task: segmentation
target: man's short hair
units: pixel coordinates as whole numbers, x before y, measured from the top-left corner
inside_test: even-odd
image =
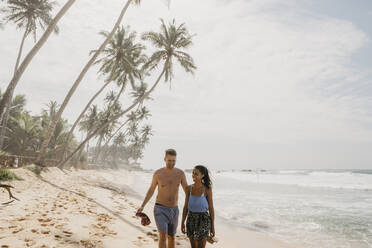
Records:
[[[177,154],[176,150],[172,149],[167,149],[165,152],[165,156],[169,155],[173,156],[177,156]]]

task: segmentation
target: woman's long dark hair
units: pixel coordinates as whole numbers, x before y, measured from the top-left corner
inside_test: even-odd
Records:
[[[208,169],[204,166],[202,165],[198,165],[194,167],[195,169],[199,170],[202,175],[204,175],[203,179],[202,180],[203,185],[208,189],[210,189],[212,185],[212,182],[210,178]]]

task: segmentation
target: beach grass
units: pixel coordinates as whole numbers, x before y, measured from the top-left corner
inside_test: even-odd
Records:
[[[28,165],[30,166],[26,166],[25,169],[29,170],[36,174],[36,175],[40,175],[41,171],[41,170],[38,166],[32,165]]]
[[[22,180],[22,178],[17,176],[15,173],[9,170],[5,169],[0,169],[0,181],[7,181],[18,180]]]

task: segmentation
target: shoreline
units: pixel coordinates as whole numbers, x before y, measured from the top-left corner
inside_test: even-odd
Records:
[[[56,168],[50,167],[39,176],[28,170],[22,168],[12,170],[24,181],[12,181],[7,183],[15,187],[11,192],[21,200],[4,206],[0,206],[0,244],[4,247],[103,247],[108,248],[157,247],[157,232],[153,216],[153,201],[149,202],[143,211],[151,218],[151,224],[145,227],[140,225],[140,219],[134,216],[137,209],[143,199],[133,190],[129,187],[117,187],[105,179],[105,171],[97,170],[78,170],[66,171],[67,174]],[[207,244],[207,247],[225,247],[244,248],[248,245],[257,248],[285,248],[304,247],[290,245],[271,237],[264,233],[249,230],[229,224],[217,216],[216,221],[216,231],[219,242],[213,245]],[[190,247],[187,237],[181,233],[179,223],[176,236],[176,247],[186,248]],[[1,192],[0,198],[3,203],[8,196],[6,192]],[[128,171],[122,180],[130,180],[131,175]],[[183,208],[180,204],[180,217]]]

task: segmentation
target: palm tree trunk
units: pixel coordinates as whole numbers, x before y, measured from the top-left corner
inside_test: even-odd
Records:
[[[82,147],[81,148],[78,154],[77,159],[74,164],[74,166],[77,170],[77,166],[80,161],[80,159],[81,155],[84,150],[84,146]]]
[[[65,156],[67,149],[69,143],[75,129],[77,125],[80,121],[81,119],[89,108],[90,106],[93,102],[100,94],[106,87],[107,85],[111,83],[111,81],[104,84],[101,88],[90,100],[87,104],[84,109],[80,114],[79,116],[75,121],[73,125],[70,130],[66,140],[66,142],[63,149],[62,155],[60,159],[62,160]]]
[[[100,135],[95,149],[95,156],[93,160],[93,163],[96,163],[100,152],[102,142],[103,138],[103,135]]]
[[[42,164],[45,157],[46,151],[53,132],[58,121],[61,117],[63,112],[72,96],[92,64],[96,61],[96,59],[101,52],[106,46],[112,38],[114,34],[118,28],[132,0],[128,0],[124,6],[111,32],[92,57],[89,61],[85,66],[76,80],[64,100],[64,101],[59,109],[57,114],[52,123],[48,131],[46,138],[43,143],[39,154],[37,160],[38,164]]]
[[[14,91],[12,91],[11,94],[9,102],[9,104],[7,104],[5,112],[0,121],[1,125],[0,140],[0,149],[3,149],[4,142],[6,129],[9,116],[10,109]],[[14,76],[18,68],[19,64],[23,49],[24,43],[28,33],[30,22],[28,22],[28,23],[23,36],[18,53],[18,54],[13,75]]]
[[[129,119],[127,120],[113,133],[108,139],[104,145],[104,147],[107,147],[109,142],[111,141],[111,140],[121,129],[122,128],[129,122]]]
[[[112,103],[111,105],[110,103],[109,109],[111,106],[115,106],[117,102],[118,102],[120,97],[124,91],[126,85],[127,84],[123,83],[121,88],[118,94]],[[101,147],[99,147],[99,149],[97,153],[96,152],[96,157],[95,161],[99,160],[99,157],[101,153]]]
[[[108,152],[108,145],[112,138],[119,132],[121,128],[125,126],[129,121],[129,119],[127,120],[112,134],[105,143],[103,147],[104,152],[105,150],[103,157],[104,160],[107,156]]]
[[[20,46],[16,62],[13,75],[14,76],[18,68],[22,54],[24,43],[28,33],[29,29],[30,22],[28,22],[27,26],[24,33]]]
[[[145,93],[142,97],[138,99],[129,107],[120,113],[115,116],[104,124],[102,125],[94,131],[76,148],[64,161],[60,162],[57,166],[60,168],[77,152],[78,152],[81,147],[85,145],[86,141],[87,142],[98,133],[108,126],[111,123],[115,121],[128,112],[132,109],[138,104],[147,98],[150,94],[156,87],[165,73],[166,67],[167,62],[166,62],[162,71],[155,83],[149,91]]]
[[[4,111],[6,107],[10,105],[11,100],[13,92],[25,70],[32,60],[37,53],[45,43],[48,39],[51,34],[59,21],[73,4],[77,0],[69,0],[57,14],[50,24],[46,30],[43,35],[30,51],[25,58],[15,73],[4,94],[0,102],[0,116],[3,116]]]

